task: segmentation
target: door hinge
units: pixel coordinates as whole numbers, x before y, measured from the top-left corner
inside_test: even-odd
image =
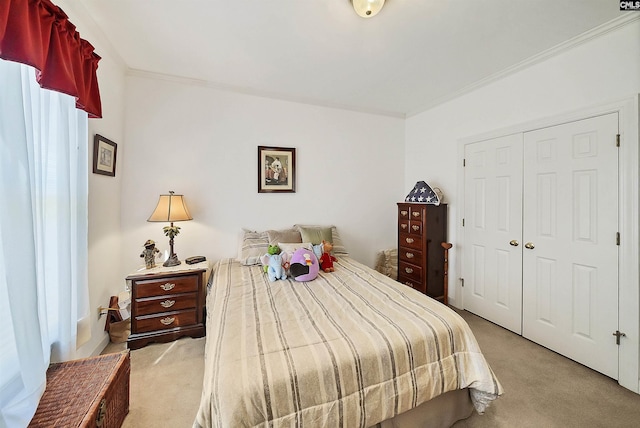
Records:
[[[465,220],[463,217],[462,222],[462,227],[466,226],[465,225]]]
[[[464,287],[464,278],[460,278],[461,286],[462,287]]]
[[[463,158],[463,167],[466,167],[466,159]]]
[[[626,337],[626,334],[617,330],[612,334],[615,336],[616,336],[616,345],[620,345],[620,338],[622,337]]]
[[[618,245],[619,247],[620,243],[620,233],[618,232],[616,232],[616,245]]]
[[[621,138],[620,134],[617,134],[616,137],[616,147],[620,147]]]

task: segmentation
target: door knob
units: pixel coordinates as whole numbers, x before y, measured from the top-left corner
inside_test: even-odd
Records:
[[[512,240],[508,243],[512,246],[513,246],[517,247],[519,244],[520,243],[516,240]]]
[[[535,247],[535,246],[532,242],[528,242],[525,244],[525,248],[530,249],[534,249]]]

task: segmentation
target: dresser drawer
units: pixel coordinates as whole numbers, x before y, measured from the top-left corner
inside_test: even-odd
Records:
[[[134,321],[136,325],[136,332],[141,333],[192,325],[196,324],[196,310],[186,310],[184,311],[174,311],[151,315],[141,316],[137,316]]]
[[[398,267],[398,277],[400,282],[403,282],[403,279],[407,279],[418,282],[421,282],[423,277],[423,269],[419,266],[401,261]]]
[[[413,220],[411,220],[408,229],[408,233],[413,234],[422,235],[423,231],[423,229],[422,222]]]
[[[422,213],[423,209],[422,207],[411,207],[409,211],[409,218],[412,220],[422,221],[423,215]]]
[[[408,248],[403,248],[401,247],[398,251],[398,255],[400,260],[415,264],[422,263],[422,252],[414,249]]]
[[[399,236],[399,248],[405,247],[414,249],[418,250],[422,249],[423,244],[422,243],[422,237],[419,235],[414,235],[410,234],[400,233]]]
[[[135,298],[158,296],[190,292],[194,292],[198,290],[198,276],[192,275],[188,276],[166,277],[160,279],[140,280],[136,281],[135,294]]]
[[[426,294],[426,289],[423,283],[414,281],[411,280],[406,278],[402,278],[399,282],[414,289]]]
[[[410,229],[410,221],[406,219],[400,219],[398,223],[398,227],[400,232],[405,233],[409,233]]]
[[[133,303],[135,306],[135,313],[138,315],[144,315],[155,314],[170,311],[176,311],[195,308],[197,303],[197,293],[186,293],[188,294],[172,295],[158,296],[136,299]]]

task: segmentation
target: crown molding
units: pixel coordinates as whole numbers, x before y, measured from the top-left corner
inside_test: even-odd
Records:
[[[621,16],[605,23],[575,37],[511,66],[462,88],[457,91],[443,97],[437,98],[422,106],[420,110],[411,111],[406,114],[407,118],[417,115],[439,105],[452,100],[507,77],[525,69],[568,51],[583,44],[630,24],[636,21],[640,20],[640,13],[634,12],[624,12]]]
[[[377,109],[367,108],[362,108],[336,103],[326,102],[315,99],[306,98],[259,90],[253,88],[230,85],[198,79],[129,68],[126,73],[126,76],[165,81],[175,83],[187,85],[204,87],[222,91],[258,97],[319,107],[345,110],[360,113],[405,119],[406,115],[402,113]]]

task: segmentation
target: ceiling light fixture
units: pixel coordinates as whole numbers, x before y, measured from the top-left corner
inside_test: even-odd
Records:
[[[382,8],[384,6],[385,0],[350,0],[356,13],[361,17],[365,18],[369,18],[375,16]]]

